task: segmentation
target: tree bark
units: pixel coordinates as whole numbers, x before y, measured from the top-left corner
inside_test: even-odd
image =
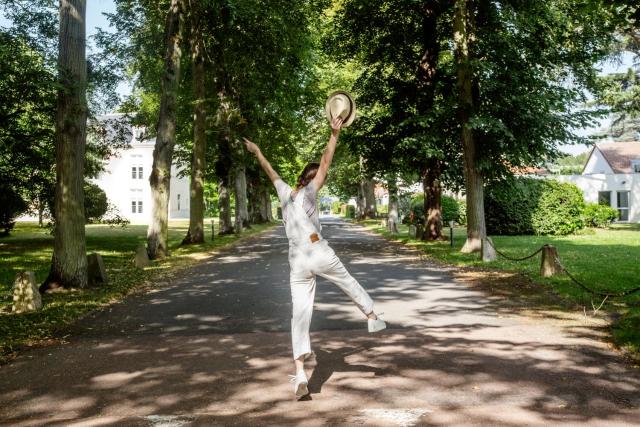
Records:
[[[224,176],[219,178],[218,187],[218,196],[219,218],[219,234],[222,235],[234,233],[231,217],[230,195],[229,184],[229,176]]]
[[[274,219],[272,209],[271,197],[270,193],[269,188],[270,187],[267,186],[263,187],[263,196],[264,204],[266,212],[266,218],[267,222],[272,222]]]
[[[85,235],[84,192],[83,187],[86,138],[87,104],[86,99],[87,77],[86,46],[86,0],[60,0],[59,15],[60,19],[58,64],[60,88],[57,97],[56,126],[56,179],[54,213],[55,222],[54,235],[54,250],[49,275],[40,289],[41,292],[56,287],[72,287],[83,288],[87,286],[87,265]]]
[[[151,260],[169,255],[168,246],[168,215],[172,159],[175,142],[176,108],[176,101],[179,84],[180,62],[182,53],[181,48],[183,7],[182,0],[171,0],[165,23],[165,43],[166,51],[164,65],[164,72],[161,83],[161,93],[159,119],[157,127],[156,141],[153,153],[153,162],[151,174],[149,179],[151,188],[152,200],[152,216],[147,235],[147,251]]]
[[[429,159],[428,164],[423,174],[424,208],[425,215],[424,222],[424,231],[421,237],[424,240],[438,240],[444,238],[443,234],[442,203],[441,204],[442,188],[440,183],[440,179],[442,168],[442,162],[436,159]]]
[[[364,216],[367,218],[373,219],[377,217],[376,201],[375,196],[375,184],[372,178],[366,178],[363,183],[363,187],[365,203],[365,207]]]
[[[362,178],[358,183],[357,193],[356,200],[356,217],[360,220],[366,218],[366,213],[365,186],[365,182]]]
[[[399,215],[398,193],[398,189],[395,174],[389,174],[387,178],[388,186],[389,202],[388,217],[387,226],[388,230],[392,233],[398,233]]]
[[[204,178],[206,166],[206,112],[205,101],[206,97],[205,78],[202,36],[197,10],[191,10],[192,22],[191,53],[192,65],[192,79],[194,99],[193,149],[191,167],[190,192],[190,221],[188,233],[181,244],[203,243],[205,239],[204,234]]]
[[[247,187],[245,169],[244,165],[236,168],[235,175],[235,233],[240,234],[244,228],[250,228],[247,201]]]
[[[453,25],[456,66],[457,70],[458,114],[462,130],[461,139],[463,150],[466,198],[467,202],[467,239],[461,251],[465,253],[480,252],[482,248],[482,239],[486,238],[486,231],[484,207],[484,189],[483,176],[477,166],[477,142],[470,127],[470,121],[474,107],[472,88],[472,81],[473,77],[470,58],[469,43],[471,36],[470,14],[467,7],[469,0],[456,0],[454,7],[454,18]]]

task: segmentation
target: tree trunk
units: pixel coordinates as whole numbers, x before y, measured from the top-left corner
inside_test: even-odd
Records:
[[[55,222],[54,235],[54,250],[49,275],[39,290],[43,291],[56,287],[72,287],[83,288],[87,286],[87,265],[85,235],[84,194],[83,188],[86,139],[87,106],[86,99],[87,75],[86,48],[86,0],[60,0],[59,14],[60,20],[58,65],[60,89],[58,89],[56,119],[56,179],[54,213]]]
[[[232,234],[234,231],[231,219],[230,194],[229,185],[229,176],[219,178],[218,189],[219,224],[219,235]]]
[[[247,204],[247,187],[245,170],[245,166],[239,166],[235,172],[235,223],[236,233],[240,234],[244,228],[250,228]]]
[[[364,179],[361,179],[358,184],[357,194],[356,199],[356,216],[358,220],[364,219],[366,216],[366,211],[365,188],[365,183]]]
[[[392,233],[398,233],[399,215],[398,193],[398,189],[395,174],[389,174],[387,179],[388,183],[389,205],[388,214],[387,229]]]
[[[190,221],[188,233],[181,244],[204,243],[204,177],[206,166],[206,112],[205,101],[206,97],[204,63],[201,31],[196,9],[191,11],[192,21],[191,54],[192,62],[192,79],[195,102],[194,103],[193,146],[190,187]]]
[[[453,24],[456,66],[457,70],[457,85],[459,106],[458,114],[462,130],[461,136],[463,151],[465,182],[465,188],[467,204],[467,239],[461,251],[465,253],[480,252],[482,248],[482,239],[486,238],[486,230],[484,210],[483,177],[477,166],[477,150],[476,141],[469,123],[473,112],[474,106],[472,90],[472,72],[469,49],[469,42],[471,38],[470,15],[467,9],[468,0],[456,0],[454,7],[454,19]]]
[[[274,220],[273,215],[272,209],[271,198],[270,194],[269,187],[265,186],[264,188],[263,186],[263,197],[264,205],[266,213],[266,218],[267,222],[271,222]]]
[[[440,182],[442,163],[436,159],[429,159],[427,168],[423,173],[424,209],[425,214],[424,223],[424,232],[421,238],[424,240],[438,240],[444,238],[443,234],[442,203],[441,204],[442,188]]]
[[[372,178],[368,178],[364,180],[363,187],[365,203],[365,209],[364,213],[365,217],[373,219],[377,217],[376,201],[375,196],[375,184]]]
[[[151,188],[152,200],[152,216],[147,235],[147,249],[150,259],[168,256],[168,215],[172,159],[175,142],[176,108],[176,101],[179,82],[181,51],[181,37],[183,6],[181,0],[171,0],[165,23],[165,46],[166,50],[164,66],[164,72],[161,82],[161,93],[159,119],[157,127],[156,141],[153,153],[153,162],[151,174],[149,179]]]

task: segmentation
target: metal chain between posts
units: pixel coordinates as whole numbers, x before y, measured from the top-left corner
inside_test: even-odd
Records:
[[[574,283],[584,290],[594,295],[595,295],[607,298],[622,297],[627,296],[640,291],[640,286],[617,293],[605,292],[597,291],[590,288],[575,278],[560,261],[558,257],[555,257],[555,261],[560,268],[571,280]],[[497,249],[491,240],[487,238],[485,239],[496,252],[498,254],[508,260],[513,261],[523,261],[531,258],[544,250],[545,244],[532,254],[521,258],[514,258],[506,255]]]
[[[496,252],[497,253],[501,256],[508,260],[515,261],[523,261],[531,258],[542,252],[544,246],[543,246],[535,252],[525,257],[520,258],[516,258],[510,257],[506,255],[497,249],[491,240],[487,238],[488,239],[485,239]]]

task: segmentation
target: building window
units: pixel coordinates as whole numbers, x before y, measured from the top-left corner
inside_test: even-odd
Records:
[[[640,160],[633,160],[631,161],[632,171],[634,173],[640,173]]]
[[[142,190],[137,189],[133,189],[132,191],[131,189],[131,213],[134,214],[142,214],[143,212],[143,203]]]
[[[617,194],[617,206],[619,214],[619,221],[629,221],[629,191],[618,191]]]
[[[602,205],[611,206],[611,191],[602,191],[598,192],[598,204]]]
[[[131,175],[132,179],[143,179],[143,166],[141,165],[133,165],[131,168]]]
[[[180,199],[180,194],[177,194],[177,209],[178,211],[181,210]]]

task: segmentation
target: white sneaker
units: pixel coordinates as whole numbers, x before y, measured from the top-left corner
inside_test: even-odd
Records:
[[[368,332],[371,333],[377,332],[382,330],[386,328],[386,324],[382,318],[381,317],[382,313],[380,313],[375,320],[372,319],[368,319]]]
[[[299,371],[295,376],[290,374],[290,382],[294,384],[294,390],[296,398],[300,398],[309,394],[308,387],[308,381],[306,375],[304,371]]]

